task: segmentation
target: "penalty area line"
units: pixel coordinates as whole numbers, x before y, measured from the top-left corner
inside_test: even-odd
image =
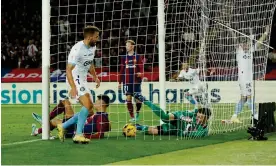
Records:
[[[24,141],[10,143],[0,145],[2,146],[7,146],[16,145],[30,143],[40,141],[42,141],[42,139],[34,139],[36,140],[32,140]]]

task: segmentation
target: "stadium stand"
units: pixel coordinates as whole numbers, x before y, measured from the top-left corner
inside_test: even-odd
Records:
[[[110,5],[107,3],[96,9],[96,18],[104,18],[104,20],[95,20],[91,17],[91,22],[96,21],[95,25],[102,29],[102,42],[98,43],[96,47],[101,48],[97,53],[96,58],[96,67],[108,70],[111,72],[118,72],[119,56],[125,54],[124,42],[128,39],[128,36],[135,36],[135,34],[139,34],[137,38],[134,37],[130,38],[137,42],[137,53],[145,56],[145,71],[150,72],[158,70],[158,47],[156,38],[157,24],[157,8],[152,7],[149,14],[150,18],[141,19],[135,18],[130,19],[130,14],[137,15],[139,11],[133,10],[124,10],[120,11],[120,5]],[[2,16],[1,20],[2,28],[1,32],[2,36],[1,49],[1,69],[31,68],[41,68],[42,43],[41,39],[41,1],[29,0],[10,0],[2,2]],[[75,13],[77,9],[79,13],[85,13],[85,5],[75,8],[77,1],[73,0],[70,1],[70,10],[64,10],[61,8],[58,10],[57,6],[68,6],[67,1],[61,0],[57,1],[51,0],[52,7],[51,28],[52,34],[58,34],[59,29],[60,35],[53,35],[51,39],[51,69],[55,70],[59,69],[64,71],[66,64],[66,57],[70,49],[76,41],[81,40],[82,36],[82,30],[84,23],[84,14],[75,15],[70,13]],[[267,70],[267,79],[276,79],[276,51],[271,50],[268,61]],[[276,21],[274,16],[274,23],[272,28],[271,41],[271,46],[276,48]],[[140,8],[140,1],[137,3],[134,2],[132,8]],[[103,17],[97,11],[103,11],[107,11]],[[91,13],[95,12],[93,8],[89,8],[87,13]],[[58,19],[58,11],[61,15],[67,15]],[[148,1],[143,1],[143,5],[147,6]],[[170,50],[170,46],[168,43],[166,50]],[[120,21],[115,18],[125,18]],[[146,11],[140,14],[145,16]],[[173,57],[166,54],[167,58]],[[17,9],[11,11],[10,8]],[[156,6],[155,3],[150,5]],[[105,22],[102,25],[101,21]],[[111,21],[112,18],[116,20]],[[69,32],[67,34],[67,27]]]
[[[7,1],[2,1],[2,15],[1,20],[2,28],[1,33],[2,37],[1,46],[1,58],[2,62],[1,64],[1,68],[37,68],[41,66],[41,54],[42,50],[41,43],[41,6],[40,2],[23,0],[22,1],[12,0]],[[11,8],[15,9],[17,10],[11,10]]]

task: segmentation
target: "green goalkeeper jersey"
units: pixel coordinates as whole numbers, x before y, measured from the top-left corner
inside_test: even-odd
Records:
[[[198,111],[199,110],[195,109],[192,111],[184,110],[186,111],[176,111],[171,113],[174,115],[174,120],[169,120],[169,115],[166,113],[158,106],[149,101],[144,101],[144,104],[148,106],[151,110],[165,122],[166,120],[166,123],[162,124],[161,127],[162,127],[161,134],[166,135],[175,135],[195,138],[196,137],[202,137],[207,135],[208,133],[207,124],[204,126],[200,125],[196,123],[196,116]]]
[[[198,111],[196,108],[195,110],[191,111],[185,110],[187,111],[176,111],[171,113],[175,116],[175,120],[173,120],[163,125],[162,124],[162,129],[169,130],[168,132],[175,135],[189,137],[203,137],[207,135],[208,133],[207,124],[206,126],[202,126],[202,125],[196,123],[196,115]]]

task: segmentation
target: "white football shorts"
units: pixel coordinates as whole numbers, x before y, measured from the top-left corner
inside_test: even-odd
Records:
[[[205,92],[205,91],[207,87],[205,87],[203,83],[200,82],[195,85],[190,89],[189,89],[188,93],[192,95],[200,95]]]
[[[239,82],[240,90],[242,96],[250,96],[252,93],[252,76],[248,76],[250,75],[247,73],[239,73],[239,77],[238,82]]]
[[[240,91],[242,96],[251,96],[252,92],[252,83],[249,81],[240,81],[242,80],[239,81]]]
[[[74,82],[76,86],[77,91],[76,102],[78,102],[78,99],[82,96],[86,94],[89,94],[91,102],[93,103],[93,97],[91,93],[91,90],[89,89],[86,81],[76,80]],[[70,95],[70,93],[71,87],[67,81],[68,96],[71,100],[72,99]]]

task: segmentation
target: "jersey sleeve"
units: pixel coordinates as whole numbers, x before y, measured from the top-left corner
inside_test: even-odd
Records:
[[[252,53],[257,50],[257,43],[254,41],[253,41],[255,37],[252,33],[250,36],[251,41],[250,42],[250,52]]]
[[[77,62],[79,57],[80,49],[73,47],[70,52],[70,53],[68,57],[68,64],[76,65]]]
[[[200,71],[198,67],[197,69],[190,69],[192,70],[191,75],[191,77],[195,77],[194,76],[199,74]]]
[[[139,70],[139,71],[142,75],[143,78],[144,70],[144,57],[143,56],[139,56],[138,63],[137,63]]]
[[[184,72],[185,71],[181,70],[178,76],[178,78],[183,78],[184,76]]]
[[[185,136],[194,138],[198,138],[203,137],[208,135],[208,128],[206,127],[204,128],[200,126],[201,127],[199,127],[195,130],[189,131],[185,133]]]
[[[189,81],[193,79],[196,73],[196,70],[194,69],[189,68],[188,72],[185,74],[184,73],[184,77],[186,80],[190,80]]]

